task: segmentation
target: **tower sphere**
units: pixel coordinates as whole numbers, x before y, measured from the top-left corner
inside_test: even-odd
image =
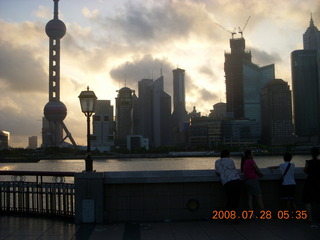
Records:
[[[45,29],[46,33],[47,34],[49,38],[57,38],[61,39],[65,34],[66,32],[66,28],[65,23],[58,19],[51,19],[47,24]]]
[[[44,110],[44,115],[48,121],[60,121],[64,120],[67,114],[67,109],[65,105],[60,101],[50,101],[45,105]]]

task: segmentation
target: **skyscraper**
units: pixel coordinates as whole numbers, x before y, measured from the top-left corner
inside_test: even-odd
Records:
[[[261,120],[260,114],[261,110],[260,96],[261,89],[269,82],[275,78],[274,63],[263,67],[256,66],[258,65],[252,63],[246,62],[243,66],[243,98],[244,114],[244,118],[257,121],[260,126]]]
[[[139,129],[141,130],[140,134],[144,137],[149,139],[150,145],[156,147],[168,145],[170,143],[171,137],[170,133],[171,129],[169,126],[170,125],[171,107],[171,98],[164,90],[164,79],[162,75],[161,77],[155,80],[147,79],[143,79],[138,83],[139,89]]]
[[[294,124],[295,134],[300,137],[305,137],[309,138],[316,137],[319,141],[320,135],[320,82],[320,32],[314,24],[312,16],[311,17],[309,26],[303,36],[303,44],[304,50],[296,50],[291,53],[292,88],[293,96]]]
[[[304,50],[319,50],[320,48],[320,32],[316,26],[315,27],[314,22],[312,17],[311,15],[310,24],[306,31],[303,35],[303,46]]]
[[[241,37],[242,38],[234,38],[230,39],[231,53],[225,53],[225,62],[224,67],[226,83],[226,107],[227,117],[229,117],[237,119],[244,118],[244,98],[243,83],[244,79],[243,68],[244,63],[251,63],[251,52],[245,49],[245,39]]]
[[[174,70],[173,71],[173,107],[172,120],[174,135],[174,140],[175,144],[184,144],[185,142],[185,138],[184,134],[185,124],[188,120],[188,118],[185,106],[185,70],[183,69],[178,68]]]
[[[319,88],[319,79],[318,70],[317,51],[315,50],[296,50],[291,53],[292,88],[293,94],[294,124],[295,130],[295,134],[301,137],[310,137],[319,136],[320,128],[320,119]]]
[[[132,99],[134,92],[134,91],[127,87],[122,87],[118,92],[118,94],[116,100],[116,133],[115,144],[118,146],[125,148],[127,147],[126,143],[127,139],[127,136],[132,134]]]
[[[293,134],[292,111],[292,107],[291,92],[288,83],[280,79],[274,79],[267,84],[261,91],[261,124],[262,128],[261,139],[264,143],[274,145],[288,144],[293,142]]]

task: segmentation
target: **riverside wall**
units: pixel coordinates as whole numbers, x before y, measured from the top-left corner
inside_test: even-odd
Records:
[[[212,210],[223,210],[226,204],[226,200],[222,185],[214,170],[173,170],[171,171],[137,171],[101,172],[77,173],[75,176],[75,201],[76,212],[75,221],[78,223],[88,223],[92,222],[101,223],[107,223],[131,221],[138,221],[142,222],[151,221],[199,220],[212,219]],[[266,168],[261,170],[264,175],[260,182],[262,190],[265,210],[269,210],[275,213],[280,210],[284,210],[284,206],[280,198],[281,175],[279,170]],[[295,175],[297,184],[295,193],[297,209],[304,210],[304,206],[302,202],[302,191],[306,176],[303,172],[303,168],[297,168]],[[242,181],[241,190],[241,210],[247,210],[247,195],[244,183]],[[314,212],[319,215],[320,211],[317,205]]]

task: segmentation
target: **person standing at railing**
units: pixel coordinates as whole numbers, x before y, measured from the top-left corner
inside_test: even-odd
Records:
[[[283,160],[285,161],[278,166],[273,166],[269,168],[274,169],[280,169],[282,175],[281,194],[281,199],[285,201],[286,203],[287,210],[294,211],[296,210],[296,206],[294,198],[296,184],[295,177],[295,164],[291,162],[292,158],[292,154],[289,152],[285,152],[283,156]]]
[[[225,191],[227,199],[227,210],[231,211],[235,211],[237,212],[239,211],[240,199],[241,190],[240,177],[237,170],[236,170],[234,161],[230,158],[230,154],[229,150],[222,150],[220,155],[220,159],[216,160],[215,163],[215,170],[218,175],[219,175]]]
[[[259,207],[259,211],[264,210],[264,206],[262,196],[262,192],[260,187],[259,178],[263,176],[263,175],[253,159],[253,156],[251,150],[245,150],[244,154],[241,159],[241,170],[244,174],[245,182],[248,194],[248,200],[249,210],[253,210],[253,197],[255,197]]]
[[[315,202],[320,203],[320,160],[318,159],[319,153],[319,148],[315,147],[311,149],[311,153],[312,159],[310,160],[306,160],[304,171],[307,175],[307,178],[304,186],[303,193],[303,200],[305,204],[308,216],[308,217],[307,221],[311,223],[312,223],[312,211],[311,206],[312,202]]]

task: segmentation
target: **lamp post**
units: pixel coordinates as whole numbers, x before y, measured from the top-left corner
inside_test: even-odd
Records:
[[[89,86],[88,86],[86,91],[82,91],[79,96],[80,103],[82,112],[84,113],[87,118],[87,152],[85,160],[85,171],[88,172],[93,171],[93,162],[91,156],[90,136],[90,118],[94,112],[94,109],[97,98],[94,92],[93,91],[89,91]]]

